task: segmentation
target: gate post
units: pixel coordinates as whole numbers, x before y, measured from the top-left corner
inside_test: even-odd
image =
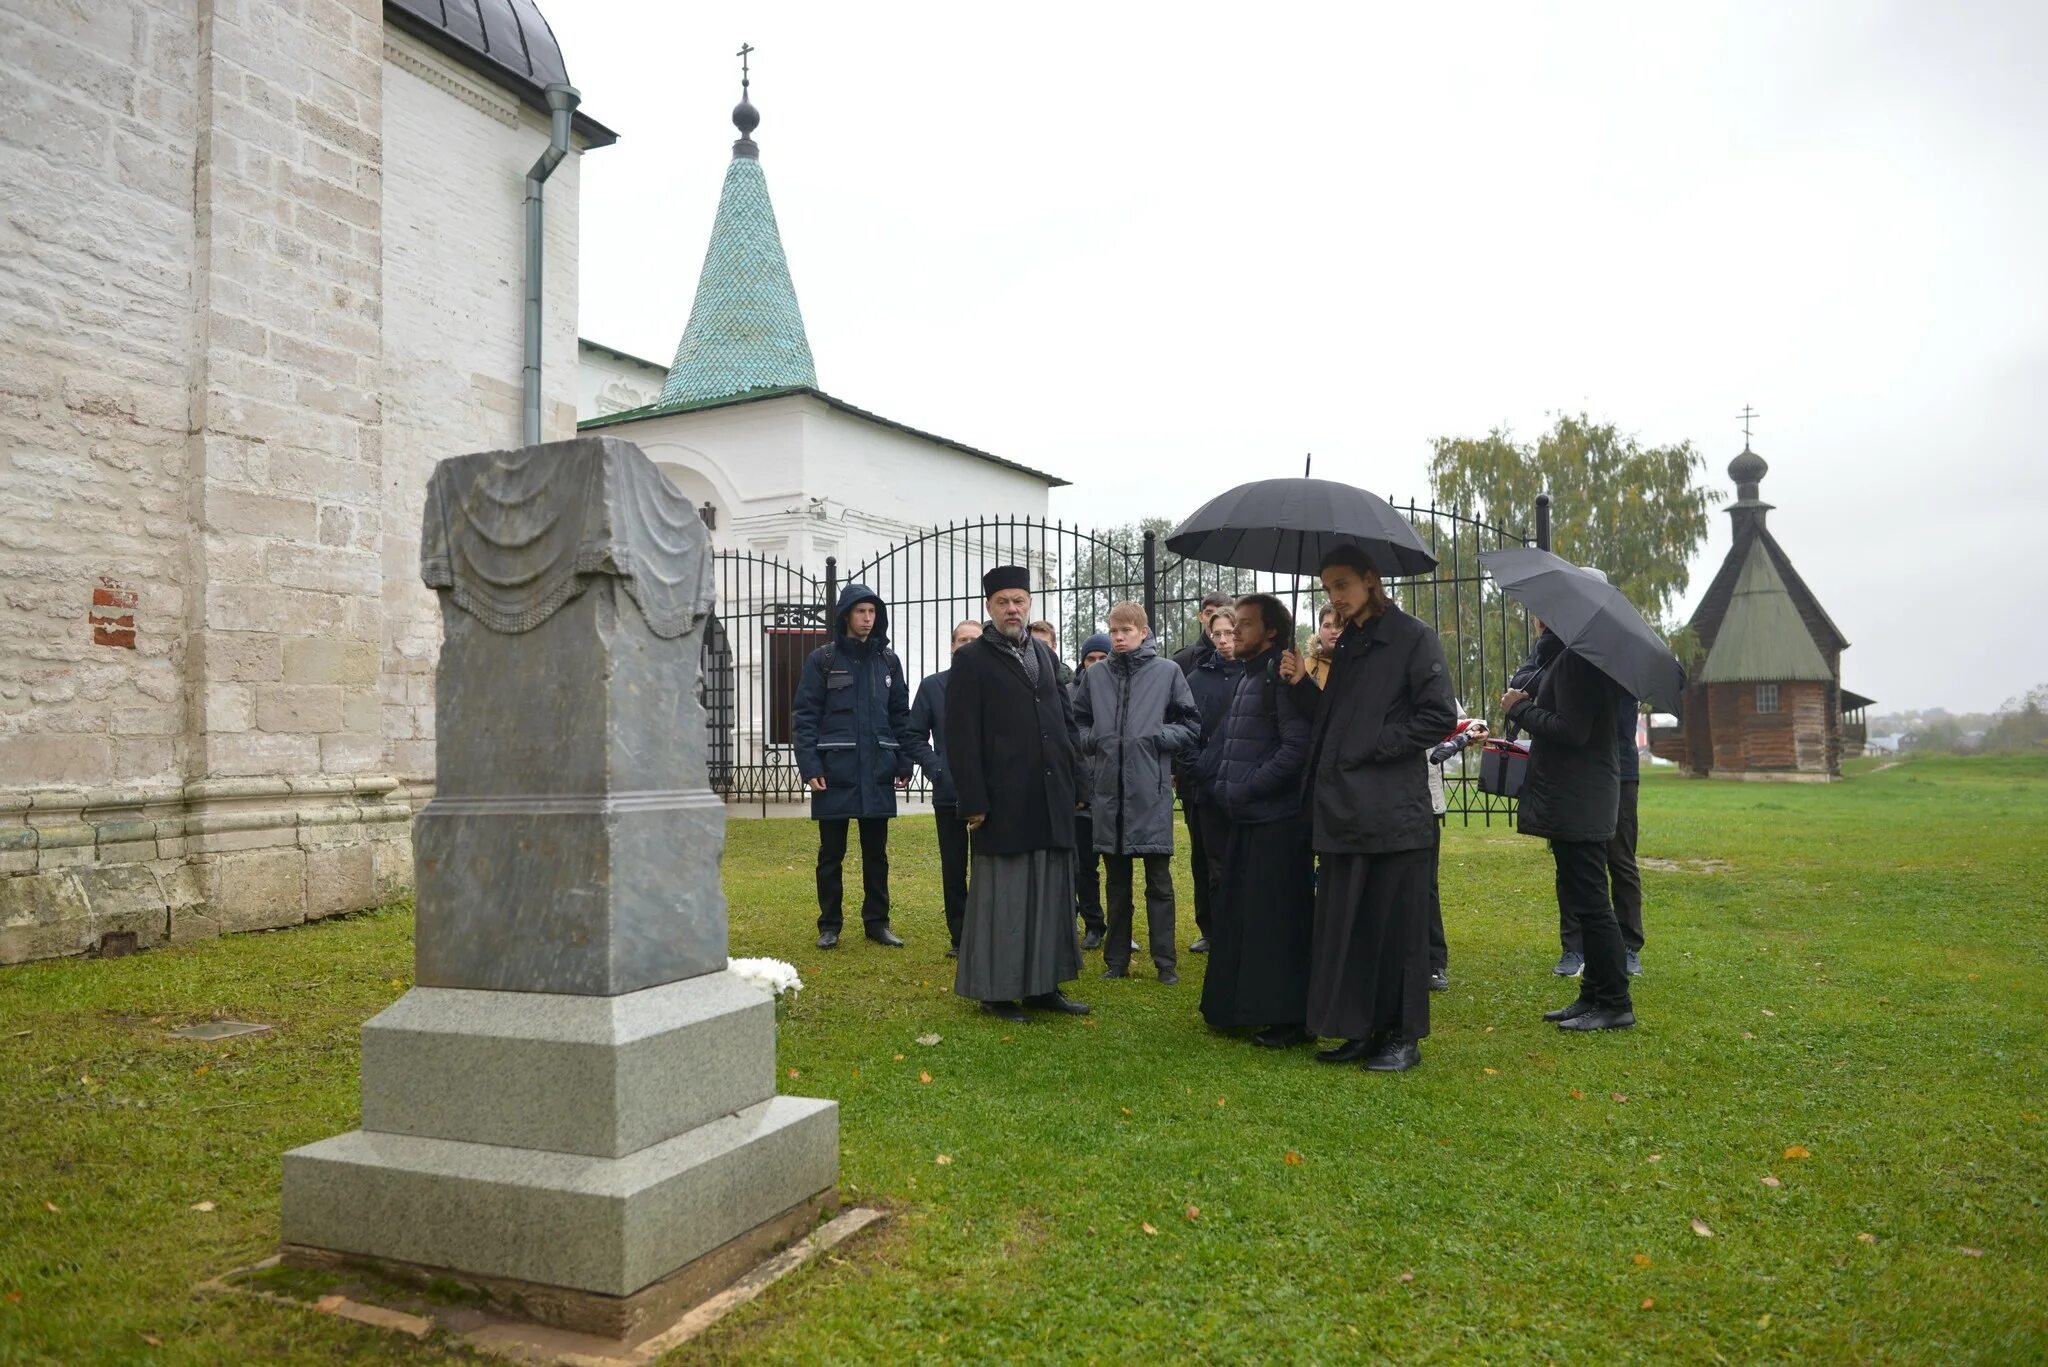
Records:
[[[828,622],[831,615],[831,610],[836,602],[839,591],[836,556],[827,556],[825,564],[825,586],[824,605],[827,611]]]
[[[1148,622],[1153,622],[1153,631],[1158,632],[1157,613],[1157,533],[1148,529],[1143,535],[1142,550],[1143,602]]]
[[[1552,550],[1552,495],[1547,491],[1538,494],[1535,500],[1535,532],[1537,548],[1546,551]]]

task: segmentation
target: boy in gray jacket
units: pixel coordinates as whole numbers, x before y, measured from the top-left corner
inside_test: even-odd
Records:
[[[1177,984],[1174,926],[1176,911],[1170,864],[1174,843],[1172,768],[1174,759],[1199,745],[1200,715],[1182,669],[1157,654],[1143,606],[1129,602],[1113,604],[1108,616],[1112,655],[1077,679],[1073,703],[1081,756],[1093,763],[1092,783],[1086,797],[1091,813],[1095,849],[1105,855],[1108,926],[1104,941],[1105,978],[1128,977],[1133,918],[1133,860],[1143,858],[1150,950],[1161,983]]]

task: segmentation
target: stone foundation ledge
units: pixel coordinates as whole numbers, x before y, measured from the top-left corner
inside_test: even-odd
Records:
[[[410,818],[432,793],[428,782],[377,775],[314,775],[301,777],[231,778],[115,788],[0,789],[0,964],[95,953],[109,956],[238,931],[276,928],[395,901],[413,890]]]

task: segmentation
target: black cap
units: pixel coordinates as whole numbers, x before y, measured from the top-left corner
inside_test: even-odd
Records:
[[[985,597],[990,597],[999,592],[1011,589],[1030,591],[1030,578],[1028,568],[1019,566],[999,566],[985,573],[982,580]]]

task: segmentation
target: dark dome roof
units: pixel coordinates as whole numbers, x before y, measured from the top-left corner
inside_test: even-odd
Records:
[[[1739,485],[1753,485],[1759,482],[1768,471],[1768,463],[1746,446],[1731,462],[1728,468],[1729,477]]]
[[[459,62],[517,93],[524,101],[545,111],[545,87],[569,82],[565,60],[555,36],[533,0],[383,0],[386,17]],[[617,140],[613,131],[580,112],[575,117],[576,130],[594,145],[605,145]]]

